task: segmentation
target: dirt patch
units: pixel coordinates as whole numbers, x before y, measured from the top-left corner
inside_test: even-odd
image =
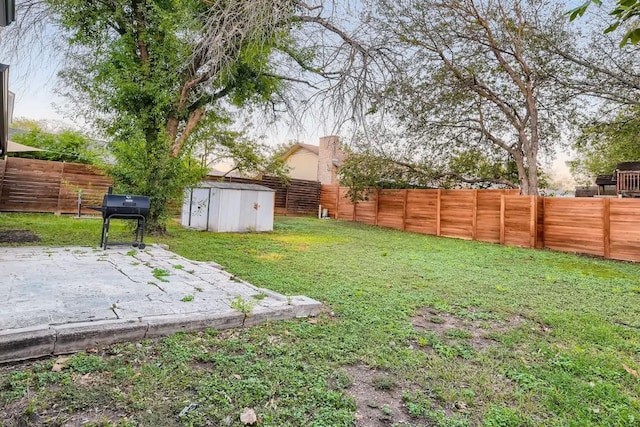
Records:
[[[477,350],[482,350],[492,345],[496,342],[492,335],[505,333],[523,323],[524,319],[519,316],[515,316],[507,320],[485,319],[478,319],[462,317],[450,313],[440,312],[430,308],[423,308],[418,311],[417,315],[412,318],[411,321],[415,328],[422,331],[429,331],[437,334],[442,338],[448,341],[461,341],[465,342]]]
[[[6,406],[0,414],[0,425],[7,427],[15,427],[45,425],[60,427],[79,427],[90,423],[94,423],[102,425],[110,425],[126,418],[124,414],[119,413],[106,409],[98,408],[85,411],[72,413],[64,408],[57,408],[53,407],[37,413],[31,409],[32,403],[25,397]]]
[[[0,232],[0,243],[21,243],[40,242],[41,240],[39,236],[28,230],[5,230]]]
[[[344,370],[353,383],[345,390],[355,399],[357,405],[356,416],[356,427],[373,427],[410,425],[410,418],[402,398],[404,388],[388,373],[360,365],[347,367]]]

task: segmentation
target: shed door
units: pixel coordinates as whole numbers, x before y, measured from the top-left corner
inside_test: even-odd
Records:
[[[256,231],[273,231],[274,204],[275,192],[260,191],[257,195],[258,202],[256,210],[257,215],[256,226]]]
[[[207,215],[209,208],[209,202],[210,204],[209,196],[210,192],[208,188],[194,188],[192,192],[190,207],[190,211],[189,222],[186,226],[201,230],[207,230]]]
[[[244,190],[241,192],[240,227],[240,231],[257,231],[257,219],[258,213],[256,208],[259,204],[259,200],[258,196],[260,192],[251,190]]]

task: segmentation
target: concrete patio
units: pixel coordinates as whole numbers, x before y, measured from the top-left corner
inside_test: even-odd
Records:
[[[215,263],[194,262],[154,245],[141,250],[124,247],[103,250],[85,247],[50,248],[46,247],[0,247],[0,294],[5,297],[0,312],[0,363],[73,352],[123,341],[135,341],[179,332],[211,328],[222,329],[254,325],[266,321],[310,316],[319,313],[322,304],[304,296],[286,296],[254,286],[232,276]]]

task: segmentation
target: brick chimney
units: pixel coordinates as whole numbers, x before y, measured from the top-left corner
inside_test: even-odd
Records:
[[[344,154],[340,149],[339,137],[334,135],[319,138],[319,143],[318,166],[318,180],[322,184],[334,184],[338,183],[337,175],[338,169],[344,159]]]

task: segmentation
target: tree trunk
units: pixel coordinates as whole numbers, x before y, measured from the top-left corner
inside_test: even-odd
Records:
[[[527,162],[528,188],[526,194],[529,195],[539,195],[538,186],[537,153],[538,155],[537,142],[537,132],[532,132],[532,136],[529,141],[529,146],[526,152]],[[533,135],[535,135],[536,139],[534,143]]]
[[[538,183],[537,166],[533,167],[529,166],[528,171],[528,177],[527,181],[528,185],[526,195],[535,195],[535,196],[539,195],[538,188]],[[521,194],[524,194],[521,190]]]
[[[524,156],[521,151],[519,147],[518,147],[513,155],[516,165],[518,173],[518,177],[520,186],[520,195],[528,195],[529,187],[529,176],[524,161]]]
[[[536,100],[532,89],[529,84],[525,93],[527,108],[530,117],[529,121],[530,135],[527,139],[527,144],[522,146],[526,147],[526,153],[528,169],[528,186],[527,195],[538,195],[538,176],[537,163],[539,147],[539,133],[538,110]]]

